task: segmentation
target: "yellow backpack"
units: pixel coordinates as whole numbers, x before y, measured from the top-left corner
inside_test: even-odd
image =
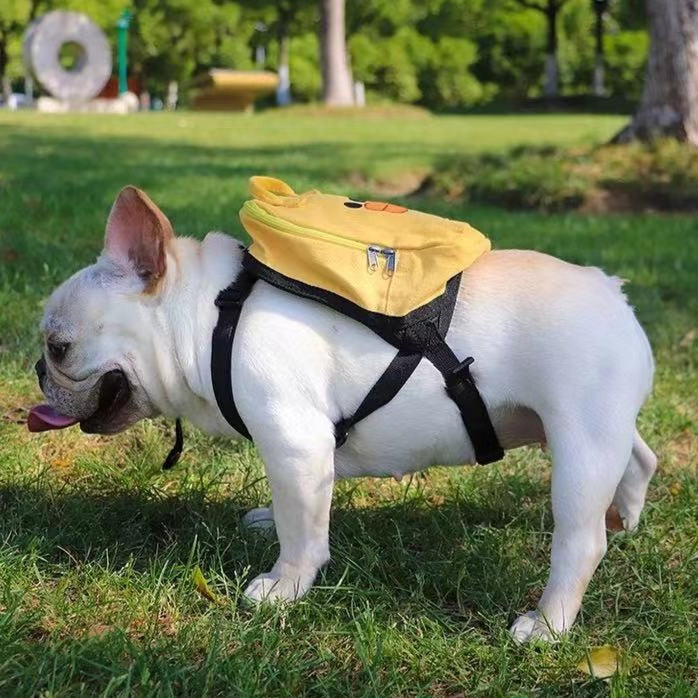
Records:
[[[464,270],[491,247],[489,240],[470,225],[388,203],[371,201],[360,202],[343,196],[323,194],[317,191],[297,194],[282,180],[259,176],[251,178],[250,188],[254,198],[245,203],[240,212],[241,222],[252,239],[249,254],[261,264],[289,278],[334,294],[367,311],[395,317],[402,317],[442,295],[449,280]]]
[[[220,312],[213,336],[211,371],[215,396],[221,412],[234,429],[247,438],[253,439],[236,407],[232,390],[231,367],[233,339],[243,305],[258,278],[290,293],[322,303],[366,325],[399,351],[361,403],[335,423],[336,448],[342,447],[352,427],[389,402],[404,385],[424,357],[443,374],[447,395],[456,403],[479,464],[499,460],[504,454],[470,370],[473,357],[458,358],[445,340],[455,306],[462,271],[491,248],[487,238],[466,223],[457,222],[383,202],[364,201],[312,191],[298,195],[282,180],[266,177],[253,177],[249,185],[254,198],[243,205],[239,217],[253,241],[243,255],[242,270],[232,284],[220,292],[215,302]]]

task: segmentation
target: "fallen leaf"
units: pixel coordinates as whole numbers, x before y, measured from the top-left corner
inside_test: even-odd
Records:
[[[113,625],[100,623],[96,623],[88,628],[87,633],[88,637],[100,637],[107,634],[107,633],[112,632],[115,628]]]
[[[168,636],[175,636],[177,633],[177,623],[175,619],[168,613],[165,612],[160,614],[158,618],[158,622],[159,626],[164,634]]]
[[[204,577],[202,572],[199,566],[196,566],[193,571],[192,576],[196,589],[204,598],[213,603],[219,604],[221,601],[217,595],[212,591]]]
[[[698,329],[694,328],[687,333],[680,341],[678,346],[681,348],[687,348],[693,344],[698,337]]]
[[[58,469],[64,469],[70,467],[72,464],[72,459],[67,456],[59,456],[51,461],[52,466]]]
[[[576,667],[579,671],[600,679],[605,679],[610,677],[617,672],[619,661],[619,651],[616,647],[609,645],[594,647],[589,650],[585,658],[580,661]]]

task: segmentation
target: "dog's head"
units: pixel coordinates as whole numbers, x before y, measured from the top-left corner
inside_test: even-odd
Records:
[[[157,412],[143,387],[143,377],[155,361],[158,348],[152,320],[166,277],[168,255],[172,255],[173,229],[167,218],[143,192],[133,187],[126,187],[118,195],[107,221],[104,251],[95,264],[78,272],[54,291],[47,303],[41,325],[44,341],[44,353],[35,366],[40,386],[49,403],[30,410],[28,425],[31,431],[62,428],[79,422],[82,430],[89,433],[116,433]]]

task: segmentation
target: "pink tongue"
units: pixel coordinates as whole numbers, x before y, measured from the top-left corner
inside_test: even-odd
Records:
[[[77,419],[60,414],[48,405],[43,404],[33,407],[30,411],[27,420],[27,426],[30,432],[38,432],[69,427],[77,423]]]

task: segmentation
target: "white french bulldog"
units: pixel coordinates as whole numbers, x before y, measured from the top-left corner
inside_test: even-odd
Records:
[[[460,357],[475,356],[473,373],[504,449],[532,443],[548,444],[552,455],[552,504],[554,520],[550,577],[537,607],[517,619],[510,630],[517,640],[552,639],[572,626],[589,580],[606,551],[605,512],[614,507],[628,531],[637,525],[657,460],[635,428],[637,414],[652,388],[653,362],[650,344],[621,291],[621,283],[595,268],[582,268],[539,253],[513,250],[488,252],[464,272],[448,342]],[[252,600],[293,600],[305,595],[330,556],[327,536],[334,479],[358,476],[399,476],[436,464],[473,464],[474,454],[455,403],[445,394],[442,375],[427,361],[422,362],[396,398],[353,428],[347,444],[335,450],[334,424],[341,415],[352,413],[393,357],[395,350],[364,326],[332,310],[258,281],[243,308],[232,352],[232,378],[236,403],[264,462],[272,493],[273,509],[253,510],[244,519],[249,525],[272,519],[280,542],[280,556],[271,570],[254,578],[244,593]],[[213,299],[239,272],[241,249],[236,239],[214,232],[201,241],[174,236],[169,220],[143,192],[128,186],[119,194],[107,222],[105,248],[97,263],[76,273],[51,295],[44,314],[45,356],[37,363],[40,385],[50,404],[31,410],[30,429],[62,428],[79,422],[84,432],[114,433],[153,415],[182,416],[209,434],[239,438],[218,410],[210,376],[211,336],[219,314]]]

